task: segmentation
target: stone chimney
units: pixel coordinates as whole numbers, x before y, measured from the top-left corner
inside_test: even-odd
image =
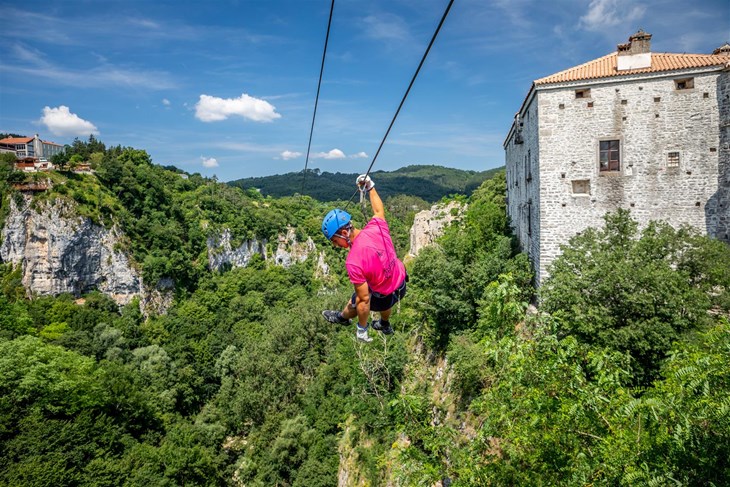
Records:
[[[720,55],[729,56],[730,58],[730,44],[726,42],[721,46],[714,50],[712,54],[715,55]]]
[[[652,35],[645,32],[641,28],[635,34],[629,37],[629,42],[624,44],[617,45],[617,70],[620,71],[634,69],[638,69],[651,67],[651,54],[650,47]]]

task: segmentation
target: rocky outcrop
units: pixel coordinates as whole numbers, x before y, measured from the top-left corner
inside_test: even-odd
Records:
[[[309,236],[303,243],[297,240],[295,228],[289,227],[286,233],[278,235],[276,251],[270,256],[267,250],[267,241],[255,239],[244,241],[240,246],[233,248],[231,244],[231,234],[229,229],[224,229],[218,237],[211,237],[207,239],[209,269],[219,271],[229,267],[246,267],[253,256],[258,253],[265,261],[272,261],[276,265],[288,268],[295,263],[304,261],[317,250],[313,241]],[[324,275],[328,274],[328,269],[321,254],[319,260],[318,271]]]
[[[280,265],[286,268],[290,267],[294,262],[302,262],[306,260],[310,254],[314,253],[315,249],[315,245],[311,237],[307,237],[306,242],[297,242],[296,235],[294,228],[288,227],[286,235],[279,235],[278,240],[278,245],[274,259],[275,265]]]
[[[452,201],[445,205],[438,204],[433,206],[430,210],[424,210],[416,214],[410,232],[410,245],[409,256],[413,257],[418,255],[421,249],[434,243],[444,232],[446,227],[456,220],[460,219],[466,209],[466,205],[456,201]]]
[[[164,278],[159,280],[155,287],[142,286],[140,298],[140,307],[145,318],[149,318],[152,314],[159,316],[167,314],[167,311],[172,307],[174,299],[174,287],[175,283],[173,279],[169,278]]]
[[[31,205],[32,197],[24,194],[22,201],[10,200],[10,209],[2,232],[0,246],[0,260],[22,266],[22,282],[29,295],[54,295],[69,293],[78,296],[96,289],[104,293],[121,305],[127,304],[141,292],[141,281],[138,271],[132,266],[128,257],[119,248],[121,233],[116,226],[108,229],[93,223],[89,219],[76,215],[74,203],[58,199],[55,204],[39,202],[37,209]]]
[[[254,254],[260,254],[266,261],[266,240],[261,240],[255,239],[243,241],[241,245],[235,248],[231,247],[231,233],[226,227],[218,237],[208,237],[207,242],[209,268],[215,271],[219,271],[229,267],[246,267]]]

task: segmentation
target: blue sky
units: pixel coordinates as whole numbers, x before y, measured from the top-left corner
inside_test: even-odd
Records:
[[[303,169],[331,0],[236,0],[224,1],[56,0],[1,3],[4,20],[0,33],[0,132],[41,135],[43,139],[65,144],[93,133],[108,145],[130,146],[148,151],[156,163],[227,180],[297,171]],[[479,171],[504,165],[502,143],[513,118],[533,80],[610,53],[641,27],[652,35],[652,51],[709,53],[730,39],[730,2],[671,0],[555,0],[457,0],[373,168],[391,170],[411,164],[435,164]],[[447,0],[336,0],[309,167],[332,172],[364,172],[370,163],[447,4]]]

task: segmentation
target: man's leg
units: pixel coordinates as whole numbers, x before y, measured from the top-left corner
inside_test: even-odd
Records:
[[[388,321],[392,311],[392,307],[388,309],[380,312],[380,314],[381,320]]]
[[[351,319],[357,316],[357,311],[356,306],[352,305],[352,301],[348,301],[341,313],[342,313],[342,316],[346,319]]]
[[[380,311],[380,319],[373,321],[373,328],[387,335],[393,334],[393,329],[389,322],[389,316],[390,318],[392,307],[386,310]]]
[[[349,325],[351,324],[350,320],[358,315],[357,314],[356,308],[352,302],[353,301],[348,301],[344,308],[341,312],[334,310],[326,310],[322,312],[322,314],[326,320],[332,323],[345,325]]]

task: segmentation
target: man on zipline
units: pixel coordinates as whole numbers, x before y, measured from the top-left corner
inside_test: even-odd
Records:
[[[346,269],[355,290],[351,298],[342,311],[330,310],[323,311],[324,318],[331,323],[346,325],[351,325],[351,319],[357,317],[357,339],[368,343],[373,340],[368,335],[368,320],[370,311],[380,312],[380,320],[373,320],[372,327],[385,334],[393,334],[393,329],[388,320],[391,313],[391,309],[406,293],[407,274],[404,265],[397,257],[385,217],[384,206],[381,199],[374,188],[374,184],[369,176],[362,175],[357,178],[356,184],[361,192],[368,194],[374,215],[362,230],[355,228],[351,221],[351,215],[341,209],[333,209],[325,217],[322,224],[322,232],[335,246],[350,249],[346,259]]]

